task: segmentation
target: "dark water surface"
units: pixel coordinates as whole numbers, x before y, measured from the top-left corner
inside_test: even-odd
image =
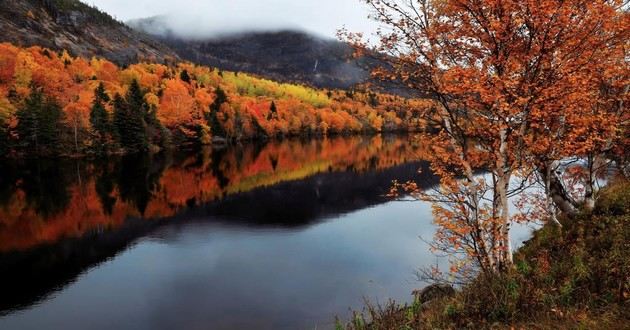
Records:
[[[381,303],[391,298],[408,302],[412,290],[422,286],[414,277],[414,270],[437,261],[419,237],[431,238],[433,231],[429,206],[420,203],[394,202],[384,197],[393,179],[415,179],[428,187],[436,182],[421,159],[421,148],[400,137],[344,138],[315,141],[287,141],[234,147],[191,155],[128,157],[97,164],[81,161],[28,161],[0,166],[0,329],[332,329],[335,315],[348,317],[350,308],[362,308],[364,297]]]

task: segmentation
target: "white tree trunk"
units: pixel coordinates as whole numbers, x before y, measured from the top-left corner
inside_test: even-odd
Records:
[[[539,170],[540,173],[546,186],[545,188],[547,192],[548,198],[550,198],[558,209],[567,216],[574,217],[577,213],[575,203],[566,190],[561,180],[556,173],[557,163],[556,161],[548,161],[543,164]]]

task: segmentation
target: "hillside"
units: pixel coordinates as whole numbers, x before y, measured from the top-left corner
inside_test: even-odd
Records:
[[[0,45],[0,155],[9,154],[25,155],[41,153],[54,154],[77,154],[109,152],[132,152],[183,145],[209,144],[218,140],[229,141],[291,136],[351,134],[400,131],[416,131],[425,126],[418,116],[420,109],[428,106],[428,100],[407,100],[390,95],[315,89],[301,85],[284,84],[248,75],[184,63],[168,65],[143,62],[120,68],[109,61],[97,58],[87,60],[39,47],[21,48],[5,43]]]
[[[177,55],[167,47],[145,35],[131,29],[108,15],[77,0],[17,0],[15,1],[0,1],[0,33],[0,42],[8,42],[21,46],[41,46],[56,50],[68,50],[72,55],[85,57],[98,56],[103,57],[120,65],[125,65],[142,60],[148,60],[160,62],[177,59]]]
[[[630,265],[630,184],[626,178],[614,179],[603,191],[593,212],[584,211],[575,219],[562,219],[562,229],[550,224],[535,232],[533,236],[515,255],[515,267],[506,274],[490,276],[480,276],[453,293],[437,292],[431,297],[429,290],[419,291],[414,302],[408,305],[367,306],[367,315],[357,314],[353,321],[346,326],[338,324],[338,329],[360,330],[369,329],[628,329],[630,325]]]
[[[270,32],[246,32],[203,39],[188,39],[177,34],[169,27],[168,18],[163,16],[130,21],[126,23],[133,28],[153,36],[176,51],[181,58],[200,64],[207,65],[230,71],[238,71],[256,74],[275,80],[302,83],[321,88],[334,88],[349,89],[368,82],[372,83],[374,88],[397,94],[407,93],[394,84],[374,81],[370,79],[370,70],[380,64],[377,60],[367,57],[353,58],[353,49],[348,45],[333,39],[326,39],[303,32],[290,30]]]

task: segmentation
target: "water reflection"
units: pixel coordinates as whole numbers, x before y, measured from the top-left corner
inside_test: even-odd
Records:
[[[0,184],[0,252],[26,249],[45,243],[52,243],[62,238],[79,237],[91,231],[119,227],[128,218],[158,219],[173,216],[184,210],[262,187],[269,187],[280,183],[307,178],[319,173],[346,171],[361,173],[389,168],[420,158],[421,148],[399,138],[379,138],[345,138],[323,140],[274,142],[264,145],[250,145],[214,151],[207,150],[192,156],[132,156],[111,160],[106,163],[87,163],[76,161],[27,161],[16,164],[2,164],[2,178]]]
[[[9,314],[49,298],[52,292],[64,289],[82,273],[118,255],[144,236],[164,240],[177,235],[179,228],[194,228],[195,232],[221,232],[234,227],[239,228],[292,231],[350,212],[363,209],[386,202],[385,194],[392,179],[419,179],[429,184],[436,181],[432,176],[418,177],[417,168],[424,167],[423,173],[428,173],[426,163],[418,163],[423,151],[421,146],[411,144],[404,138],[378,136],[371,138],[350,138],[308,141],[285,141],[259,145],[248,145],[187,155],[130,156],[103,163],[90,163],[78,161],[45,161],[2,164],[0,183],[0,292],[0,314]],[[230,280],[230,276],[225,275],[216,282]]]

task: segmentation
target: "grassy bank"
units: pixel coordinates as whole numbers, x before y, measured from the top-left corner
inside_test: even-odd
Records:
[[[339,324],[337,328],[358,329],[478,329],[482,328],[507,329],[630,329],[630,181],[618,181],[603,191],[594,212],[582,214],[576,219],[562,221],[563,229],[549,225],[534,233],[533,237],[515,254],[515,267],[507,274],[499,276],[481,276],[458,291],[454,296],[426,302],[417,300],[410,305],[367,306],[365,313],[357,313],[353,321],[346,325]]]

